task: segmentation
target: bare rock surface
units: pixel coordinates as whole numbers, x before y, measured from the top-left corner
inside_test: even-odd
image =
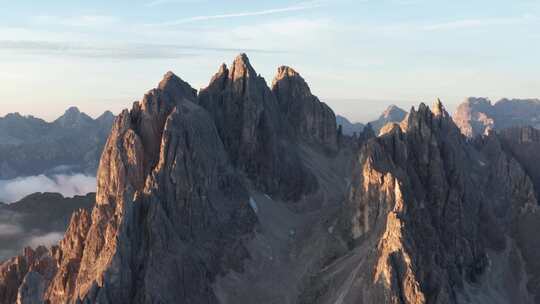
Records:
[[[283,114],[289,125],[290,131],[294,132],[295,136],[307,142],[322,146],[332,150],[337,150],[336,117],[331,109],[312,94],[310,88],[298,72],[291,68],[286,66],[280,66],[272,84],[272,91],[276,97],[279,105],[280,110]]]
[[[314,97],[298,74],[289,68],[281,68],[271,91],[243,54],[237,57],[230,69],[224,64],[199,96],[186,82],[168,72],[160,84],[116,118],[100,162],[96,203],[92,211],[80,210],[73,215],[68,230],[58,246],[29,251],[0,265],[0,303],[102,303],[284,303],[327,303],[331,304],[366,303],[540,303],[540,243],[535,233],[540,227],[537,195],[528,160],[512,153],[502,135],[493,134],[468,141],[438,99],[431,108],[423,104],[411,110],[403,121],[386,124],[377,137],[371,126],[354,139],[335,134],[336,147],[332,147],[332,114]],[[535,141],[538,135],[521,129],[519,143]]]
[[[230,68],[223,64],[211,80],[209,85],[200,91],[199,104],[211,113],[226,150],[234,166],[244,172],[257,188],[266,193],[279,196],[287,200],[298,200],[302,195],[312,192],[317,188],[316,179],[302,164],[299,158],[297,148],[291,135],[295,133],[288,127],[286,115],[282,115],[278,101],[267,85],[264,79],[257,74],[245,54],[240,54],[234,61]],[[307,121],[310,113],[304,113],[296,119]],[[335,141],[335,135],[330,139]],[[326,126],[320,128],[326,130]],[[317,136],[322,134],[311,134]]]
[[[529,258],[539,253],[533,236],[524,232],[538,224],[537,201],[531,180],[516,160],[504,152],[497,137],[489,137],[474,146],[466,141],[440,102],[436,102],[431,110],[422,103],[418,110],[412,109],[406,121],[388,128],[383,135],[367,142],[362,149],[354,168],[350,193],[342,216],[345,240],[349,236],[350,251],[316,274],[313,285],[316,289],[307,289],[300,298],[305,303],[537,303],[535,260]]]
[[[454,120],[465,136],[470,137],[474,137],[478,135],[487,135],[490,130],[502,130],[507,128],[525,126],[532,126],[536,128],[540,128],[540,100],[536,99],[502,99],[494,103],[490,100],[486,98],[474,98],[472,96],[459,105],[454,115]]]

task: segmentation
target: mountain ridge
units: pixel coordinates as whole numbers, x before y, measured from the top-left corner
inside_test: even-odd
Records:
[[[224,63],[199,95],[189,84],[170,72],[151,90],[115,119],[100,160],[96,203],[91,212],[82,209],[73,215],[66,233],[58,245],[26,252],[0,265],[13,275],[0,280],[1,302],[100,303],[166,303],[182,301],[186,303],[440,303],[540,303],[540,267],[537,261],[540,251],[533,231],[540,227],[540,216],[534,181],[530,175],[538,156],[511,154],[503,137],[492,134],[472,140],[466,138],[438,99],[431,108],[422,103],[399,122],[387,122],[377,136],[370,126],[356,138],[341,135],[333,111],[317,99],[298,73],[290,68],[279,68],[273,89],[258,75],[245,54],[238,55],[229,68]],[[536,139],[536,135],[520,129],[521,143]]]
[[[17,177],[38,175],[52,171],[58,167],[72,167],[71,171],[83,173],[94,176],[97,169],[98,161],[108,133],[114,119],[114,115],[107,111],[95,119],[81,112],[75,107],[71,107],[62,115],[51,122],[31,116],[23,116],[19,114],[8,114],[0,119],[0,179],[12,179]]]

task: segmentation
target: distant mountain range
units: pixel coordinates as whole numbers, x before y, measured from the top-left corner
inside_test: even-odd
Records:
[[[40,245],[51,245],[56,243],[62,236],[66,229],[73,212],[81,208],[89,210],[94,205],[95,199],[95,194],[91,193],[84,196],[76,196],[72,198],[66,198],[57,193],[35,193],[16,202],[9,204],[0,203],[0,260],[4,260],[8,257],[21,252],[23,248],[27,246],[36,247]]]
[[[399,123],[406,117],[407,113],[406,111],[394,105],[390,105],[379,117],[379,118],[368,123],[377,135],[383,126],[391,122],[395,122]],[[342,126],[342,130],[343,134],[351,136],[356,133],[356,134],[360,134],[366,125],[357,122],[353,123],[343,116],[337,114],[336,119],[337,124]]]
[[[523,126],[531,126],[536,128],[540,128],[540,99],[502,99],[494,103],[490,100],[486,98],[476,98],[472,97],[467,99],[459,105],[453,117],[454,120],[461,130],[463,134],[469,137],[485,134],[491,130],[502,130],[510,127]]]
[[[91,212],[85,209],[75,212],[61,242],[49,248],[28,249],[0,265],[0,303],[204,303],[219,304],[284,303],[343,303],[533,303],[540,295],[540,248],[536,232],[540,229],[540,210],[537,197],[540,180],[539,132],[532,128],[517,128],[470,139],[464,136],[439,99],[430,107],[422,103],[408,113],[392,106],[357,136],[343,136],[358,127],[335,115],[329,107],[314,96],[304,79],[292,68],[280,66],[271,87],[258,75],[245,54],[239,55],[230,66],[221,65],[207,87],[198,92],[171,71],[139,101],[120,114],[111,131],[100,161],[96,202]],[[512,119],[509,125],[522,123]]]
[[[0,303],[193,303],[226,304],[281,303],[285,304],[428,303],[448,304],[471,303],[537,303],[540,296],[540,243],[537,233],[540,229],[540,153],[540,132],[532,127],[519,127],[534,122],[535,101],[469,102],[461,107],[455,122],[439,99],[430,107],[422,103],[408,112],[392,106],[355,136],[343,135],[361,127],[339,117],[313,94],[307,83],[294,68],[280,66],[271,87],[259,76],[245,54],[238,55],[230,66],[222,64],[205,89],[198,91],[172,72],[167,72],[159,84],[117,117],[101,157],[96,194],[71,200],[52,194],[37,194],[1,208],[0,235],[15,235],[22,230],[39,231],[41,235],[18,244],[55,244],[49,247],[27,248],[19,255],[0,263]],[[91,128],[91,122],[70,109],[71,114],[54,122],[61,130]],[[24,133],[10,139],[15,147],[32,140]],[[67,214],[80,207],[73,215],[60,242],[54,242],[66,226]]]
[[[21,176],[27,176],[48,173],[61,173],[66,171],[79,172],[95,175],[100,155],[114,120],[114,115],[108,111],[95,119],[81,112],[75,107],[70,107],[61,117],[50,123],[32,116],[23,116],[17,113],[9,114],[4,117],[0,118],[0,179],[9,179]]]

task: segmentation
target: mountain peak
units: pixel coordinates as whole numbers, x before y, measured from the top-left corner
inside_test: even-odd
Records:
[[[435,116],[444,116],[444,117],[448,116],[448,114],[444,106],[439,98],[437,98],[432,107],[432,111]]]
[[[272,89],[275,93],[279,91],[279,86],[283,86],[287,87],[286,90],[288,90],[288,87],[295,87],[295,89],[303,95],[311,95],[310,88],[306,82],[297,71],[292,68],[288,66],[280,66],[277,71],[277,73],[272,82]]]
[[[406,113],[407,112],[397,106],[392,104],[393,105],[388,106],[387,108],[382,114],[380,118],[388,118],[401,117],[405,115]]]
[[[170,102],[179,102],[178,98],[183,97],[181,98],[190,97],[193,101],[196,97],[197,93],[188,83],[184,81],[179,77],[171,71],[168,71],[163,77],[158,86],[158,89],[163,91],[164,93],[168,94],[171,99]]]
[[[79,111],[78,107],[74,106],[70,106],[65,112],[65,115],[76,115],[81,114],[80,109]]]
[[[72,106],[67,109],[63,115],[58,118],[55,122],[65,127],[69,126],[74,127],[79,127],[88,122],[93,121],[91,117],[84,113],[80,111],[77,107],[73,106]]]
[[[278,72],[276,78],[282,78],[287,76],[290,77],[300,77],[300,75],[297,71],[292,68],[288,66],[283,65],[283,66],[278,67]]]
[[[158,86],[161,90],[162,89],[167,86],[168,83],[173,82],[177,82],[182,80],[175,74],[171,71],[167,71],[164,75]]]
[[[224,63],[223,62],[220,66],[217,74],[221,74],[228,73],[228,68],[226,64]]]
[[[404,120],[407,115],[407,112],[395,105],[389,105],[386,109],[379,117],[378,119],[371,122],[371,124],[375,131],[377,135],[385,125],[389,123],[399,123]]]
[[[232,64],[240,63],[247,64],[245,65],[250,65],[249,59],[246,53],[240,53],[240,54],[236,56],[233,62],[235,62]]]
[[[257,75],[249,60],[249,59],[245,53],[240,53],[234,60],[232,65],[232,69],[231,69],[229,78],[231,78],[234,80],[249,77],[253,77],[257,76]],[[221,66],[220,69],[221,71]]]

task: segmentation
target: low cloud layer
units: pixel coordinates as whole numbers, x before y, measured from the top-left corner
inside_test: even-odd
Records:
[[[67,197],[72,197],[76,195],[84,195],[90,192],[95,192],[96,188],[96,177],[79,174],[75,174],[73,175],[56,175],[50,176],[40,175],[27,177],[23,177],[10,180],[0,180],[0,202],[9,203],[15,202],[28,195],[37,192],[57,192]]]
[[[23,231],[23,229],[18,225],[10,223],[4,223],[0,224],[0,237],[6,237],[15,236],[22,233]]]
[[[35,248],[39,246],[46,246],[48,247],[56,244],[63,238],[64,234],[60,232],[50,232],[52,233],[47,233],[43,235],[40,235],[32,237],[27,241],[27,246],[29,246],[33,248]]]

